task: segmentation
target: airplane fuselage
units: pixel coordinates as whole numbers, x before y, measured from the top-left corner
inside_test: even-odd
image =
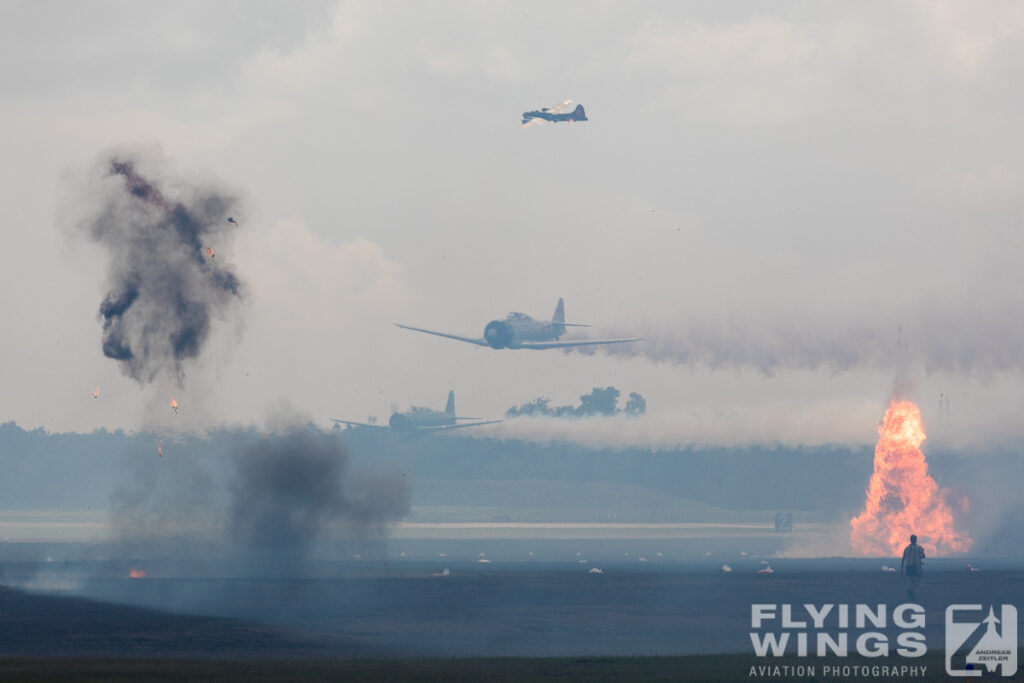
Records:
[[[565,325],[550,321],[538,321],[523,313],[512,312],[503,320],[493,320],[486,325],[483,337],[488,346],[495,349],[510,348],[510,349],[521,348],[523,342],[556,341],[565,331]]]
[[[414,431],[420,429],[452,425],[456,423],[455,417],[439,411],[424,407],[414,406],[409,410],[401,413],[397,412],[393,413],[389,420],[389,426],[397,431]]]
[[[398,327],[426,334],[448,338],[479,346],[495,349],[524,349],[537,350],[626,343],[640,341],[640,338],[559,340],[568,327],[590,327],[585,324],[565,322],[564,301],[560,298],[550,321],[538,321],[523,313],[512,312],[503,320],[492,320],[485,326],[483,337],[476,338],[395,323]]]
[[[440,431],[493,424],[501,420],[486,421],[474,417],[456,416],[454,390],[449,392],[444,410],[440,411],[420,406],[414,406],[403,412],[394,411],[389,420],[387,429],[408,434],[424,434]],[[386,429],[381,425],[377,425],[375,419],[371,418],[366,423],[333,418],[336,425],[344,425],[348,428]]]
[[[566,113],[553,113],[545,109],[531,111],[523,113],[523,123],[527,123],[530,119],[540,119],[551,122],[564,122],[587,121],[585,111],[582,105],[578,105],[572,112]]]

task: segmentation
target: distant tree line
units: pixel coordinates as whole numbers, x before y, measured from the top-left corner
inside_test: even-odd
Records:
[[[636,416],[646,414],[646,400],[639,394],[635,392],[630,393],[624,407],[619,410],[618,403],[620,393],[617,388],[611,386],[603,388],[595,387],[591,392],[580,396],[580,403],[577,407],[572,405],[552,406],[549,398],[541,397],[517,407],[509,408],[506,413],[506,417],[561,417],[566,418],[622,414]]]

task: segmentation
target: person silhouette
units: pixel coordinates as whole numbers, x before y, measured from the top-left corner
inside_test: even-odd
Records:
[[[907,591],[908,598],[912,600],[915,599],[915,591],[922,575],[925,553],[924,548],[917,544],[917,536],[912,534],[910,537],[910,544],[905,547],[900,563],[900,570],[901,574],[905,573],[910,582],[910,586]]]

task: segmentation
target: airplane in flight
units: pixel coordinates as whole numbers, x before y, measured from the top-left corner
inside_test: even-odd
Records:
[[[352,426],[379,429],[387,429],[405,433],[424,433],[498,423],[502,420],[483,421],[479,418],[469,417],[457,417],[455,413],[455,402],[454,391],[450,391],[444,411],[438,411],[427,407],[413,406],[407,411],[402,412],[394,411],[390,418],[387,426],[379,425],[374,422],[359,422],[337,419],[331,419],[334,423]],[[475,422],[457,423],[461,420],[478,420]]]
[[[624,338],[614,339],[557,341],[565,332],[567,327],[589,327],[589,325],[565,322],[564,311],[564,301],[560,297],[551,321],[538,321],[523,313],[513,311],[503,320],[493,320],[486,325],[482,338],[473,338],[430,330],[396,323],[397,327],[428,334],[439,336],[495,349],[526,349],[541,350],[545,349],[636,342],[642,338]]]
[[[526,112],[523,113],[522,127],[541,124],[545,122],[565,122],[588,121],[583,105],[578,105],[573,111],[564,114],[562,113],[572,102],[572,100],[566,100],[553,107]]]

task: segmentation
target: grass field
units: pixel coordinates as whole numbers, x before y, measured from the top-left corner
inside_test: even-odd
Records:
[[[892,676],[873,675],[862,676],[825,673],[821,664],[790,658],[755,663],[750,656],[698,655],[678,657],[506,658],[316,661],[212,661],[133,659],[37,659],[20,658],[0,660],[0,678],[6,681],[203,681],[416,681],[436,683],[466,681],[510,682],[527,681],[583,681],[596,683],[661,681],[698,682],[765,681],[875,681],[898,682],[947,681],[942,652],[931,652],[912,663],[918,670],[918,675]],[[780,676],[752,675],[750,666],[779,666]],[[855,667],[881,666],[877,660],[850,658],[843,665]],[[1024,671],[1018,670],[1017,676],[998,679],[1002,681],[1024,681]],[[795,674],[799,666],[816,666],[813,676],[806,668],[802,676]],[[789,676],[783,667],[793,667]]]
[[[19,589],[0,586],[0,681],[188,680],[581,681],[947,681],[943,652],[944,608],[952,603],[1020,604],[1024,595],[1022,571],[986,563],[984,571],[968,572],[956,562],[938,562],[919,587],[917,600],[928,617],[921,629],[929,648],[922,658],[806,657],[755,657],[750,641],[752,604],[897,604],[906,599],[906,587],[896,574],[880,571],[875,561],[777,560],[774,575],[757,575],[758,560],[744,559],[725,575],[711,561],[689,565],[621,563],[595,575],[580,565],[450,563],[451,574],[439,574],[439,563],[403,562],[397,566],[345,564],[345,571],[308,578],[170,576],[171,565],[149,562],[150,577],[137,581],[110,572],[116,563],[43,564],[36,572],[65,572],[74,589]],[[871,666],[914,666],[917,671],[896,675]],[[891,624],[878,628],[892,641],[899,629]],[[24,569],[10,564],[6,569],[10,580]]]

